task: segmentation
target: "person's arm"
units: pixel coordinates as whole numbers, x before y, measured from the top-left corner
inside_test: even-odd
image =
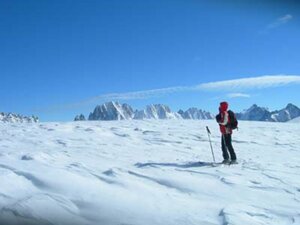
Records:
[[[228,113],[224,112],[224,118],[222,123],[220,120],[219,124],[221,125],[225,125],[223,126],[227,125],[228,121]]]
[[[219,115],[216,115],[215,119],[216,117],[216,120],[217,123],[221,122],[221,113],[217,114]]]

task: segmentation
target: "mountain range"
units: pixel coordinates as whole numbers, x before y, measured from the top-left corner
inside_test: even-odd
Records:
[[[260,121],[281,122],[285,122],[289,121],[298,117],[300,117],[300,109],[296,106],[290,103],[286,106],[286,107],[280,110],[273,111],[269,111],[268,109],[264,107],[260,107],[255,104],[253,105],[248,109],[240,113],[237,113],[237,118],[240,120]]]
[[[186,111],[180,110],[177,112],[172,112],[170,108],[166,105],[160,104],[155,104],[146,106],[146,108],[142,110],[135,110],[129,105],[111,101],[95,107],[94,111],[89,114],[88,120],[119,120],[142,119],[187,119],[202,120],[213,119],[215,118],[214,114],[194,107],[187,110]],[[264,107],[260,107],[254,103],[250,108],[236,114],[238,120],[263,121],[278,122],[286,122],[294,119],[300,116],[300,109],[296,106],[290,103],[283,109],[274,111],[270,111]],[[81,114],[75,117],[74,121],[86,120],[85,116]]]
[[[146,106],[146,108],[142,110],[134,110],[130,105],[126,104],[121,104],[117,102],[108,102],[104,104],[96,106],[93,112],[89,113],[88,120],[124,120],[135,119],[139,120],[146,119],[210,119],[214,118],[214,115],[208,112],[203,111],[195,108],[191,108],[186,111],[181,110],[177,112],[172,112],[170,108],[166,105],[160,104],[155,104]],[[75,121],[86,120],[85,116],[82,114],[75,116]]]
[[[11,113],[6,113],[0,112],[0,122],[4,122],[21,123],[28,123],[39,122],[39,118],[35,116],[25,116],[17,114]]]

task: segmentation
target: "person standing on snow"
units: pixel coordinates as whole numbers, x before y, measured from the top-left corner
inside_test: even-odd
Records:
[[[226,102],[221,102],[220,105],[219,109],[219,113],[216,117],[217,122],[219,123],[220,129],[222,136],[221,142],[222,146],[223,158],[223,163],[236,163],[236,155],[234,149],[232,145],[232,129],[227,125],[230,124],[230,119],[228,111],[228,103]],[[229,155],[230,153],[230,158],[229,160]],[[229,150],[229,154],[228,153]]]

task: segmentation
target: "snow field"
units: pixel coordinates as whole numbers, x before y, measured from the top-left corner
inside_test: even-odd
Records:
[[[217,161],[223,161],[220,146],[220,136],[217,124],[213,121],[173,120],[145,120],[143,121],[81,122],[26,124],[8,124],[0,123],[0,176],[1,180],[0,195],[0,224],[92,224],[115,225],[168,224],[172,225],[241,224],[300,224],[300,149],[299,125],[290,123],[240,122],[239,129],[233,136],[233,143],[240,164],[231,166],[222,165],[211,167],[212,157],[205,126],[209,126],[212,133],[211,139]]]

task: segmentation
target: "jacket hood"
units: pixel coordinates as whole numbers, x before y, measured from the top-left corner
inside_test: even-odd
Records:
[[[228,103],[226,102],[221,102],[220,104],[220,108],[219,108],[222,112],[227,111],[228,107]]]

